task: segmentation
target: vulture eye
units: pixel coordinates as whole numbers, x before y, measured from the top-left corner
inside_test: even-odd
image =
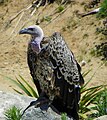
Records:
[[[33,28],[29,28],[30,32],[31,31],[35,30]]]

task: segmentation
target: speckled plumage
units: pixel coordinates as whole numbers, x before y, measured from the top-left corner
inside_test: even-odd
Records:
[[[22,34],[30,34],[31,36],[31,40],[29,41],[27,55],[28,65],[30,69],[30,72],[38,91],[39,95],[40,95],[38,99],[30,104],[24,111],[25,112],[30,106],[35,105],[35,107],[39,107],[43,110],[47,110],[49,106],[55,111],[59,113],[64,112],[66,112],[68,116],[72,117],[76,120],[79,120],[78,113],[78,103],[80,99],[80,87],[84,82],[83,78],[81,74],[81,69],[79,65],[75,59],[73,54],[70,50],[66,44],[64,39],[61,35],[61,34],[57,32],[52,35],[51,37],[45,38],[42,30],[39,26],[35,25],[27,28],[22,29],[19,33]]]
[[[59,111],[64,112],[68,112],[68,116],[69,115],[73,113],[70,113],[71,109],[78,109],[78,103],[80,98],[79,87],[80,84],[83,83],[83,79],[81,74],[80,71],[80,67],[76,61],[73,54],[68,47],[65,42],[63,38],[60,34],[61,33],[54,33],[49,39],[48,37],[48,42],[45,43],[45,38],[44,40],[41,44],[42,48],[42,50],[38,55],[32,51],[30,44],[29,43],[28,50],[28,64],[30,68],[31,74],[33,78],[39,92],[40,95],[41,91],[44,91],[50,100],[55,101],[52,103],[55,107],[56,108],[57,106],[57,101],[60,102],[61,106],[59,105],[60,106],[56,109],[60,109]],[[74,110],[74,112],[77,112],[79,110]],[[76,88],[77,90],[78,93],[76,93]],[[62,107],[62,110],[61,108],[59,107]]]

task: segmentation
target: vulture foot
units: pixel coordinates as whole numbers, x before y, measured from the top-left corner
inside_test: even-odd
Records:
[[[41,107],[40,108],[41,110],[46,111],[47,111],[51,103],[49,99],[45,97],[40,95],[40,96],[36,101],[32,101],[23,112],[22,115],[23,116],[27,109],[33,106],[35,106],[35,108]]]

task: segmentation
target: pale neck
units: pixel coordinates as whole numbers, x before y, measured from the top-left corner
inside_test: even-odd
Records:
[[[37,43],[41,43],[41,42],[43,38],[42,36],[33,36],[35,35],[31,36],[32,38],[31,42],[32,41],[36,41]]]
[[[41,48],[40,44],[43,38],[44,37],[40,37],[32,36],[31,45],[33,42],[33,45],[31,46],[33,51],[37,53],[37,54],[40,53],[41,49]]]

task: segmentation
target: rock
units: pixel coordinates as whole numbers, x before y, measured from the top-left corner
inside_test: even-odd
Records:
[[[15,106],[19,108],[24,108],[22,109],[26,108],[27,105],[33,100],[35,100],[35,98],[32,98],[20,95],[11,93],[7,93],[2,91],[0,91],[0,120],[4,120],[4,116],[5,118],[4,113],[8,108],[9,108],[13,106]]]
[[[21,109],[22,109],[22,112],[30,103],[30,102],[35,100],[35,98],[30,97],[17,94],[2,92],[4,91],[0,91],[0,120],[5,120],[4,112],[8,109],[12,107],[13,106],[15,106]],[[61,120],[61,116],[51,110],[51,108],[49,108],[47,112],[41,111],[40,108],[36,108],[32,107],[28,109],[25,113],[22,118],[22,120]],[[69,118],[66,120],[72,120],[74,119],[69,119]]]
[[[60,115],[58,115],[50,109],[49,108],[47,112],[44,112],[42,111],[38,108],[30,108],[24,115],[22,118],[22,120],[61,120],[60,117],[61,119]]]
[[[86,65],[86,61],[84,60],[82,60],[81,65],[81,67]]]
[[[107,120],[107,115],[106,115],[99,117],[93,120]]]

